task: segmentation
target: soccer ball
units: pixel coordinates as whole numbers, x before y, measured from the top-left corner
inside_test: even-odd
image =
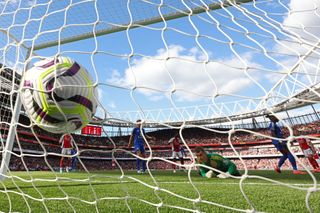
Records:
[[[90,122],[96,111],[97,105],[95,90],[91,77],[85,68],[70,58],[66,57],[58,57],[54,58],[48,58],[35,63],[33,67],[25,72],[23,78],[23,87],[21,91],[21,99],[26,112],[34,123],[44,130],[55,133],[60,133],[73,132],[83,127]]]

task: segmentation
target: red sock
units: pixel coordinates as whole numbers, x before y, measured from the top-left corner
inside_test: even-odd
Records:
[[[71,159],[69,159],[68,158],[66,167],[70,167],[71,163]]]
[[[308,157],[308,159],[313,168],[315,169],[319,168],[319,166],[316,160],[311,156],[312,157]]]
[[[64,167],[63,166],[63,160],[61,158],[60,163],[60,168]]]

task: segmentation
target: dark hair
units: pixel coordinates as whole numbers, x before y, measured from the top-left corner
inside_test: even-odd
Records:
[[[276,122],[280,121],[279,120],[277,117],[272,114],[269,114],[264,117],[271,119],[269,120],[274,119],[275,119]]]
[[[195,151],[196,153],[205,152],[204,148],[199,146],[198,145],[195,149]]]
[[[139,120],[136,120],[136,123],[141,122],[141,119],[137,119]]]

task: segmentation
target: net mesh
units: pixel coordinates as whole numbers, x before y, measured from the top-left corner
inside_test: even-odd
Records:
[[[273,211],[272,207],[260,207],[248,180],[260,180],[261,190],[276,186],[296,194],[302,194],[303,210],[316,211],[319,186],[315,175],[310,172],[310,167],[295,144],[288,143],[289,149],[294,153],[299,167],[308,171],[310,181],[300,186],[289,180],[274,180],[267,176],[249,174],[254,164],[263,169],[271,169],[280,156],[270,142],[271,138],[264,115],[273,114],[278,117],[289,142],[295,138],[293,130],[299,128],[299,135],[317,141],[319,135],[315,134],[318,117],[317,111],[319,96],[320,3],[316,0],[255,0],[251,1],[189,0],[129,0],[125,1],[83,0],[58,1],[38,0],[0,1],[0,48],[1,152],[4,159],[9,156],[9,162],[2,161],[2,168],[9,171],[1,175],[7,179],[1,182],[1,211],[7,212],[18,211],[94,211],[98,212],[115,211],[175,211],[188,212],[233,211],[248,212]],[[78,170],[83,172],[70,175],[59,173],[59,160],[62,155],[59,143],[60,135],[43,131],[29,118],[22,108],[17,120],[13,114],[21,77],[33,64],[41,59],[56,56],[70,57],[84,66],[94,78],[94,85],[98,93],[99,105],[93,124],[104,128],[104,137],[91,137],[72,134],[76,151],[72,158],[78,161]],[[193,150],[199,143],[233,160],[239,169],[243,170],[241,177],[232,177],[230,182],[222,183],[203,181],[194,178],[194,169],[198,167]],[[137,119],[142,119],[144,128],[158,131],[154,140],[146,139],[147,157],[143,159],[126,148],[129,134]],[[183,166],[177,161],[173,161],[167,142],[177,131],[180,135],[186,154],[186,161]],[[187,171],[170,182],[163,181],[156,171],[160,168],[171,169],[173,164]],[[137,177],[127,170],[135,168],[134,161],[135,157],[147,161],[147,175]],[[232,199],[221,199],[235,194],[242,204],[235,204]],[[220,195],[213,193],[221,187],[226,187]],[[9,139],[14,141],[12,150],[7,146]],[[238,147],[240,143],[254,146],[248,148]],[[207,186],[213,187],[209,194],[204,191]],[[12,139],[7,135],[14,126]],[[120,136],[114,138],[116,130]],[[291,168],[288,163],[283,168]],[[119,133],[126,130],[128,134]],[[108,173],[111,168],[116,170]]]

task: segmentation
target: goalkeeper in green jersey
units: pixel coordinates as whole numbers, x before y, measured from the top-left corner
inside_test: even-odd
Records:
[[[229,175],[235,176],[239,176],[241,175],[237,169],[236,166],[231,160],[227,159],[220,155],[216,154],[207,154],[205,150],[201,147],[197,147],[196,146],[195,151],[197,158],[197,163],[200,164],[207,165],[205,166],[211,167],[225,173],[220,173],[209,169],[205,167],[200,166],[199,171],[200,175],[203,177],[211,178],[214,172],[218,178],[227,178],[231,176]]]

